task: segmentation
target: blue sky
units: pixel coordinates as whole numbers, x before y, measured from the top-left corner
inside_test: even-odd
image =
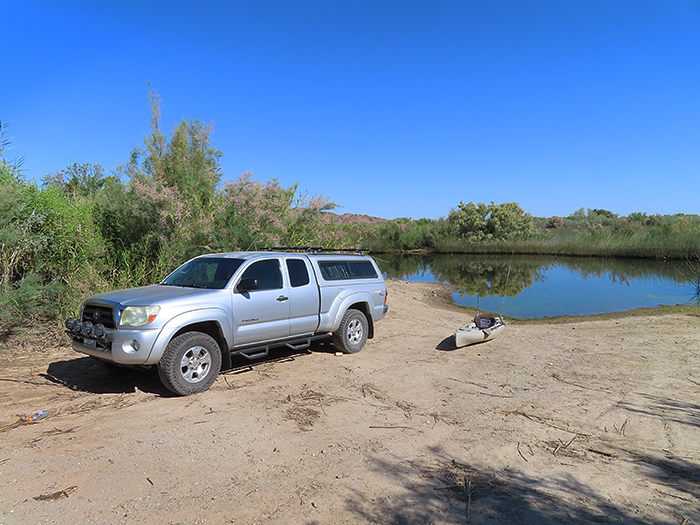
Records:
[[[296,182],[311,195],[326,195],[342,206],[337,211],[385,217],[443,217],[460,202],[518,202],[525,211],[537,216],[568,215],[580,208],[603,208],[619,213],[700,213],[700,2],[696,0],[410,1],[360,0],[290,1],[62,1],[19,0],[2,2],[0,120],[11,125],[12,152],[5,157],[24,156],[24,176],[38,180],[77,162],[116,168],[149,131],[148,83],[161,97],[164,130],[188,118],[214,123],[213,144],[223,152],[221,163],[225,180],[250,169],[257,180],[277,179],[286,186]]]

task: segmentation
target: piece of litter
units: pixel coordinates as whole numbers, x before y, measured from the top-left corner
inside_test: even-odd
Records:
[[[35,412],[26,419],[27,422],[36,422],[45,419],[48,415],[48,411],[44,410],[43,410]]]
[[[337,352],[336,351],[335,356],[343,356],[343,352]]]

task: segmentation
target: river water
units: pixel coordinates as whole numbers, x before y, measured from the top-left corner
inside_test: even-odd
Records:
[[[415,281],[449,283],[459,288],[453,296],[456,303],[486,312],[517,318],[539,318],[566,315],[588,315],[617,312],[642,307],[683,304],[700,305],[700,265],[677,261],[669,262],[643,260],[533,256],[485,255],[462,254],[457,255],[405,256],[380,255],[375,258],[387,278]]]

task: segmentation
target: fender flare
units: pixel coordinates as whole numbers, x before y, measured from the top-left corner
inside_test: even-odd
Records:
[[[226,345],[229,346],[232,339],[232,332],[230,328],[230,321],[226,311],[221,308],[206,307],[181,313],[175,316],[171,319],[163,326],[154,343],[145,364],[156,364],[160,359],[166,347],[173,337],[184,328],[188,326],[208,322],[217,324]],[[221,347],[222,360],[227,352],[227,348]]]
[[[367,318],[369,324],[370,334],[373,335],[373,321],[371,313],[372,295],[368,292],[356,292],[345,296],[337,306],[333,305],[329,313],[333,312],[334,318],[332,325],[328,331],[330,332],[334,332],[338,330],[345,314],[352,306],[362,304],[364,308],[360,308]]]

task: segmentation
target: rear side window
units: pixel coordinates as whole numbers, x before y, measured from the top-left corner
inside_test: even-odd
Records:
[[[363,261],[320,261],[319,266],[322,277],[326,280],[360,279],[369,278],[376,278],[378,277],[373,265],[370,261],[365,260]]]
[[[248,278],[257,279],[259,286],[258,290],[264,290],[279,289],[283,288],[282,276],[278,259],[271,259],[256,262],[247,268],[241,278],[242,279]]]
[[[310,279],[307,267],[304,261],[300,259],[289,259],[286,261],[290,279],[290,283],[292,287],[304,286],[310,283]]]

